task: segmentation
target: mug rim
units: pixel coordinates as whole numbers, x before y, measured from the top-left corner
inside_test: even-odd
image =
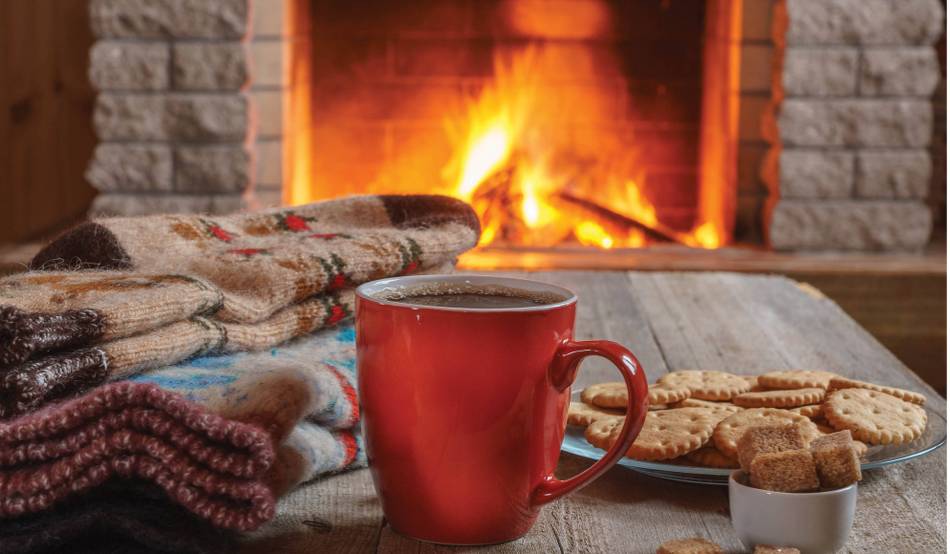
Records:
[[[574,292],[564,287],[535,280],[484,274],[435,274],[431,275],[420,275],[389,277],[368,282],[358,286],[356,290],[357,297],[372,302],[397,308],[418,310],[422,309],[453,312],[490,313],[515,313],[547,311],[565,307],[577,302],[578,298]],[[389,287],[441,282],[462,282],[474,285],[485,284],[506,285],[512,288],[534,292],[545,292],[563,296],[564,300],[552,303],[521,307],[502,307],[482,308],[418,305],[380,298],[375,295]]]
[[[844,487],[829,490],[806,492],[786,492],[761,489],[748,485],[740,481],[737,476],[744,472],[742,469],[736,469],[729,474],[729,484],[740,488],[743,494],[757,494],[766,496],[803,498],[806,497],[814,498],[824,496],[831,496],[845,494],[850,490],[857,488],[858,483],[856,482]]]

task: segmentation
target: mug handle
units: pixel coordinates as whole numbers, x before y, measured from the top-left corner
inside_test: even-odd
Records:
[[[546,476],[532,494],[532,505],[542,505],[574,491],[588,484],[616,464],[627,451],[642,428],[648,409],[648,387],[644,371],[638,360],[628,349],[614,342],[603,340],[587,341],[565,341],[560,345],[548,370],[552,385],[560,392],[567,390],[575,379],[579,364],[584,358],[594,355],[603,357],[612,362],[622,374],[628,393],[627,413],[619,438],[601,459],[580,473],[566,480],[560,480],[551,475]]]

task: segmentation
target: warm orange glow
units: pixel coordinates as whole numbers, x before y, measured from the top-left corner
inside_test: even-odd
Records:
[[[579,242],[584,245],[593,246],[597,246],[606,249],[612,248],[614,244],[614,240],[606,230],[594,221],[583,221],[575,227],[574,232]]]
[[[702,119],[698,165],[698,191],[667,190],[655,167],[665,162],[640,159],[642,146],[635,132],[627,133],[617,107],[625,101],[627,75],[607,56],[575,48],[565,57],[565,45],[550,41],[517,50],[497,49],[493,78],[463,102],[415,98],[442,120],[447,146],[406,132],[407,124],[393,128],[416,140],[406,141],[389,129],[387,152],[396,152],[376,176],[326,187],[333,175],[320,179],[324,190],[315,191],[314,164],[309,153],[320,145],[312,128],[310,48],[295,49],[291,58],[291,78],[285,114],[284,202],[297,204],[355,191],[371,193],[437,193],[453,195],[470,203],[478,214],[483,230],[478,246],[536,246],[581,245],[604,249],[639,248],[658,242],[674,242],[697,248],[719,248],[731,240],[735,195],[735,157],[737,132],[738,42],[732,38],[741,26],[741,1],[709,0],[703,76]],[[537,37],[599,37],[608,31],[610,12],[606,3],[579,3],[570,14],[548,8],[544,1],[506,3],[505,13],[515,28]],[[608,85],[579,86],[570,81],[581,66]]]
[[[453,141],[453,157],[443,170],[443,177],[454,183],[444,191],[472,203],[485,228],[479,245],[496,244],[542,246],[572,243],[602,248],[641,247],[649,244],[648,231],[658,231],[652,235],[692,246],[715,247],[723,243],[717,225],[705,220],[696,224],[696,234],[673,231],[661,223],[654,204],[638,183],[644,178],[636,160],[634,144],[616,145],[593,134],[582,143],[564,141],[563,132],[578,117],[586,121],[609,121],[611,96],[592,91],[578,96],[574,90],[567,92],[547,85],[540,75],[563,62],[545,48],[528,48],[509,59],[496,59],[495,80],[462,110],[447,117],[445,127]]]

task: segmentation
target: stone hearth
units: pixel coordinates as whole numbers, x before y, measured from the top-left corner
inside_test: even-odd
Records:
[[[944,12],[938,0],[744,0],[740,97],[737,232],[740,238],[764,241],[779,250],[920,250],[929,240],[933,217],[925,201],[931,185],[934,92],[946,88],[933,44],[942,36]],[[100,192],[92,208],[93,213],[126,215],[162,212],[198,211],[221,213],[280,203],[286,172],[284,137],[293,133],[293,121],[284,110],[293,75],[289,54],[310,40],[306,22],[292,22],[288,16],[296,0],[90,0],[91,23],[98,40],[90,54],[90,79],[99,92],[93,121],[100,140],[86,176]]]

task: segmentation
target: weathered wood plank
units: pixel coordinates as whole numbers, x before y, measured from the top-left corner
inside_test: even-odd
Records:
[[[246,554],[268,553],[277,554],[312,554],[320,552],[335,553],[362,553],[375,551],[383,521],[381,506],[376,496],[369,471],[364,469],[325,478],[299,488],[281,500],[277,517],[271,522],[245,540],[240,551]]]
[[[528,276],[568,286],[579,294],[577,338],[608,338],[631,346],[653,379],[669,369],[708,368],[748,373],[781,368],[829,368],[846,375],[925,392],[930,406],[945,416],[945,402],[827,298],[807,293],[787,278],[719,273],[702,274],[575,272],[540,272]],[[708,537],[732,552],[742,551],[729,522],[727,489],[673,483],[650,478],[622,468],[614,468],[591,486],[544,509],[536,527],[522,540],[485,549],[492,552],[651,552],[666,539],[698,535]],[[254,551],[438,552],[444,549],[400,537],[384,526],[368,471],[362,470],[311,484],[282,502],[280,518],[257,537]],[[946,457],[942,451],[918,460],[868,472],[860,488],[858,518],[848,546],[848,552],[934,552],[946,549]],[[587,364],[578,380],[582,383],[616,376],[609,364]],[[563,478],[584,469],[591,462],[564,454],[557,473]],[[303,519],[331,522],[332,530],[324,535],[301,524]]]

